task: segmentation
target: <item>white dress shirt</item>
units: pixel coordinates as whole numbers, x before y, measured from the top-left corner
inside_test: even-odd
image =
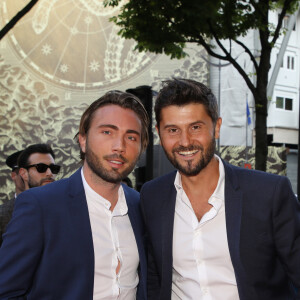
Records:
[[[122,300],[132,300],[136,299],[136,291],[139,280],[137,270],[139,263],[139,256],[135,238],[128,215],[128,209],[124,193],[122,186],[120,186],[118,194],[118,201],[113,211],[110,211],[111,203],[95,192],[87,183],[82,172],[82,179],[87,201],[91,226],[93,240],[95,260],[94,291],[93,300],[111,300],[115,299]],[[117,275],[116,271],[119,260],[120,264],[120,269]]]
[[[173,250],[172,298],[172,300],[185,299],[202,300],[234,300],[239,299],[236,281],[228,246],[225,217],[224,196],[225,175],[223,163],[219,158],[219,178],[217,186],[214,192],[208,201],[213,206],[202,218],[199,223],[191,204],[182,186],[180,173],[178,171],[174,182],[177,192],[174,223]]]

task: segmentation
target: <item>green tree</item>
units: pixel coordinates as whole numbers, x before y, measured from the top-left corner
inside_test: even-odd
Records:
[[[195,43],[204,47],[209,55],[222,60],[230,62],[243,78],[253,95],[255,103],[256,119],[255,125],[256,133],[255,169],[266,171],[267,149],[267,114],[268,100],[267,96],[268,76],[270,65],[271,51],[281,33],[283,20],[286,15],[295,11],[300,0],[247,0],[241,1],[221,0],[130,0],[120,9],[120,14],[112,19],[121,28],[119,34],[126,39],[134,39],[137,43],[137,50],[142,51],[148,51],[158,53],[164,53],[174,58],[180,58],[186,55],[184,50],[187,43]],[[233,45],[239,45],[249,57],[255,71],[256,80],[252,80],[250,75],[248,75],[232,54]],[[251,29],[257,30],[261,48],[258,58],[241,39]],[[278,24],[269,23],[269,13],[272,9],[278,11]],[[120,0],[105,0],[105,5],[115,6],[119,4]],[[211,41],[215,42],[221,50],[217,52]]]

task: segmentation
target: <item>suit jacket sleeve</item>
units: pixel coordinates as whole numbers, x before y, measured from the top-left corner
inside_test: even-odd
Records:
[[[30,287],[32,282],[33,276],[42,252],[43,231],[41,210],[35,198],[30,195],[30,193],[24,192],[16,199],[15,207],[11,221],[8,226],[6,232],[3,236],[3,243],[0,249],[0,299],[8,299],[24,295]]]
[[[293,192],[290,183],[287,178],[281,177],[276,188],[273,210],[273,214],[274,237],[277,251],[280,259],[287,274],[296,288],[297,293],[297,299],[300,299],[300,205]]]

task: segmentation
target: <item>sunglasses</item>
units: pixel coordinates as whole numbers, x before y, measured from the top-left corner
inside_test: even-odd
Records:
[[[24,168],[27,169],[27,170],[32,167],[35,167],[38,172],[41,173],[45,173],[47,170],[49,168],[53,174],[58,174],[60,170],[61,166],[53,164],[48,165],[43,163],[39,163],[37,164],[29,165]]]

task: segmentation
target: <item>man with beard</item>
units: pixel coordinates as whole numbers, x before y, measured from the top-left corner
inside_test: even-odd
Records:
[[[14,209],[15,198],[22,192],[30,188],[44,185],[53,182],[57,173],[59,173],[60,167],[54,163],[55,155],[51,147],[46,144],[35,144],[26,148],[25,150],[16,152],[11,155],[7,158],[6,163],[12,170],[11,176],[16,188],[15,197],[4,204],[0,206],[0,247],[2,243],[2,235],[5,231],[6,227],[10,220]]]
[[[211,91],[204,85],[193,80],[181,79],[174,79],[166,82],[156,99],[155,110],[157,124],[156,128],[163,148],[168,158],[177,170],[145,184],[141,191],[141,202],[148,239],[148,299],[159,300],[195,299],[232,300],[300,299],[299,289],[300,285],[300,207],[287,178],[258,171],[243,169],[230,165],[215,155],[215,139],[219,138],[221,123],[221,119],[218,115],[217,101]]]
[[[25,186],[25,190],[30,188],[37,187],[45,185],[54,181],[56,176],[60,170],[60,166],[55,164],[55,155],[50,145],[46,144],[33,144],[24,149],[20,155],[18,159],[19,174],[23,180]]]
[[[139,99],[130,94],[117,91],[111,91],[92,103],[82,115],[78,133],[76,137],[79,144],[83,166],[69,178],[60,180],[44,187],[31,189],[22,193],[17,200],[12,221],[8,227],[0,252],[0,299],[7,299],[26,295],[28,300],[35,299],[87,300],[92,299],[121,299],[125,300],[146,299],[146,257],[143,242],[143,224],[140,213],[138,192],[120,183],[133,169],[142,152],[146,149],[148,141],[148,116]]]

